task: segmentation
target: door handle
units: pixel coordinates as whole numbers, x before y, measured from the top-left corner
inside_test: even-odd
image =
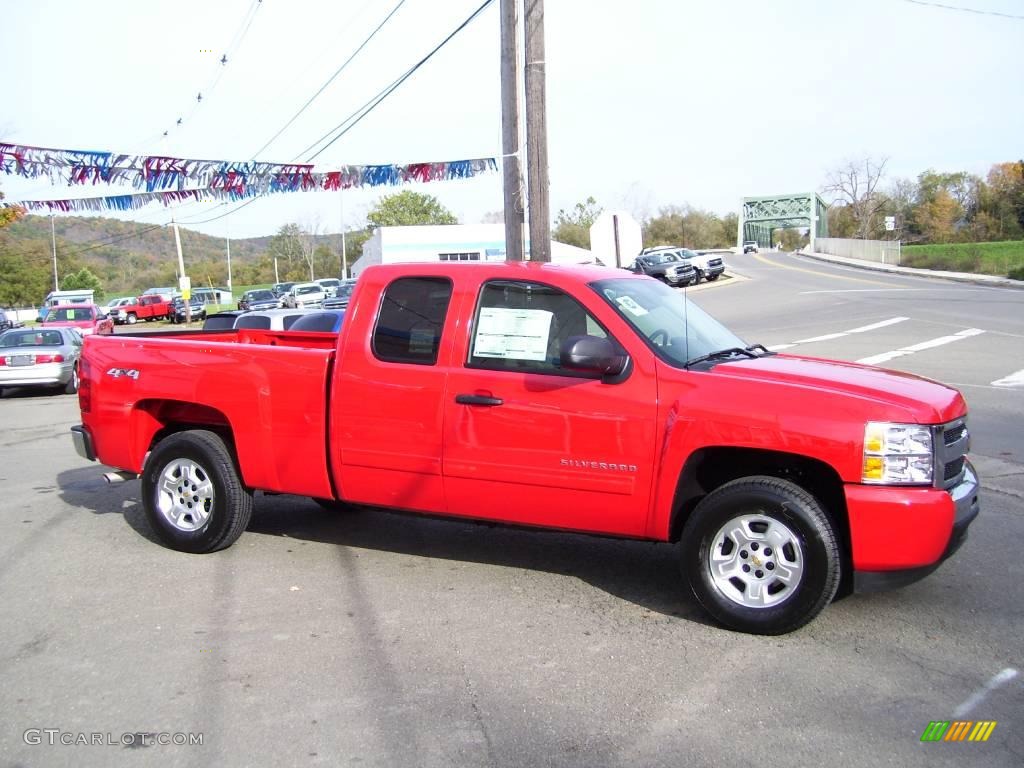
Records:
[[[454,401],[458,404],[484,406],[490,407],[503,405],[503,399],[491,396],[465,394],[457,394]]]

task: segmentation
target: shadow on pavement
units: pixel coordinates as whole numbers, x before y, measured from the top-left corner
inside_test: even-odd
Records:
[[[416,556],[542,571],[577,578],[614,596],[656,612],[707,625],[713,625],[691,595],[679,572],[676,547],[664,544],[513,527],[496,524],[440,519],[362,507],[330,512],[303,497],[256,494],[254,517],[245,536],[257,534]],[[138,480],[112,485],[106,483],[98,466],[67,470],[56,477],[61,498],[70,506],[89,510],[94,514],[123,514],[128,525],[147,541],[158,543],[146,520],[139,495]]]

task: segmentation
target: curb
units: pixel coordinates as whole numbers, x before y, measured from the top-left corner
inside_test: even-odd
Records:
[[[1024,281],[988,275],[944,271],[889,265],[858,259],[836,256],[829,254],[806,252],[801,252],[797,254],[821,261],[888,273],[910,275],[959,282],[971,283],[991,287],[998,287],[1024,290]]]

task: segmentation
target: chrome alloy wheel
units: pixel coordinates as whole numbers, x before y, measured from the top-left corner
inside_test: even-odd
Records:
[[[799,539],[788,526],[771,517],[755,513],[732,518],[716,532],[712,543],[708,565],[712,581],[719,592],[733,602],[749,608],[766,608],[776,605],[794,593],[803,578],[804,557]]]
[[[181,531],[190,532],[200,529],[207,521],[214,507],[215,499],[215,492],[213,484],[208,474],[201,465],[189,459],[179,458],[168,463],[161,473],[156,502],[157,508],[170,524]]]

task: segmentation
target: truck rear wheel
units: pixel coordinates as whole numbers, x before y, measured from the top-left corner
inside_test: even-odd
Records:
[[[718,488],[700,502],[684,526],[680,544],[681,566],[697,599],[720,623],[737,630],[757,634],[775,635],[793,631],[815,618],[833,598],[839,585],[841,559],[835,533],[828,518],[816,499],[796,484],[776,477],[754,476],[733,481]]]
[[[161,441],[150,455],[142,474],[142,497],[147,519],[160,541],[170,548],[191,553],[207,553],[228,547],[235,542],[248,525],[252,515],[253,495],[242,485],[232,453],[219,435],[206,430],[189,430],[171,435]]]

